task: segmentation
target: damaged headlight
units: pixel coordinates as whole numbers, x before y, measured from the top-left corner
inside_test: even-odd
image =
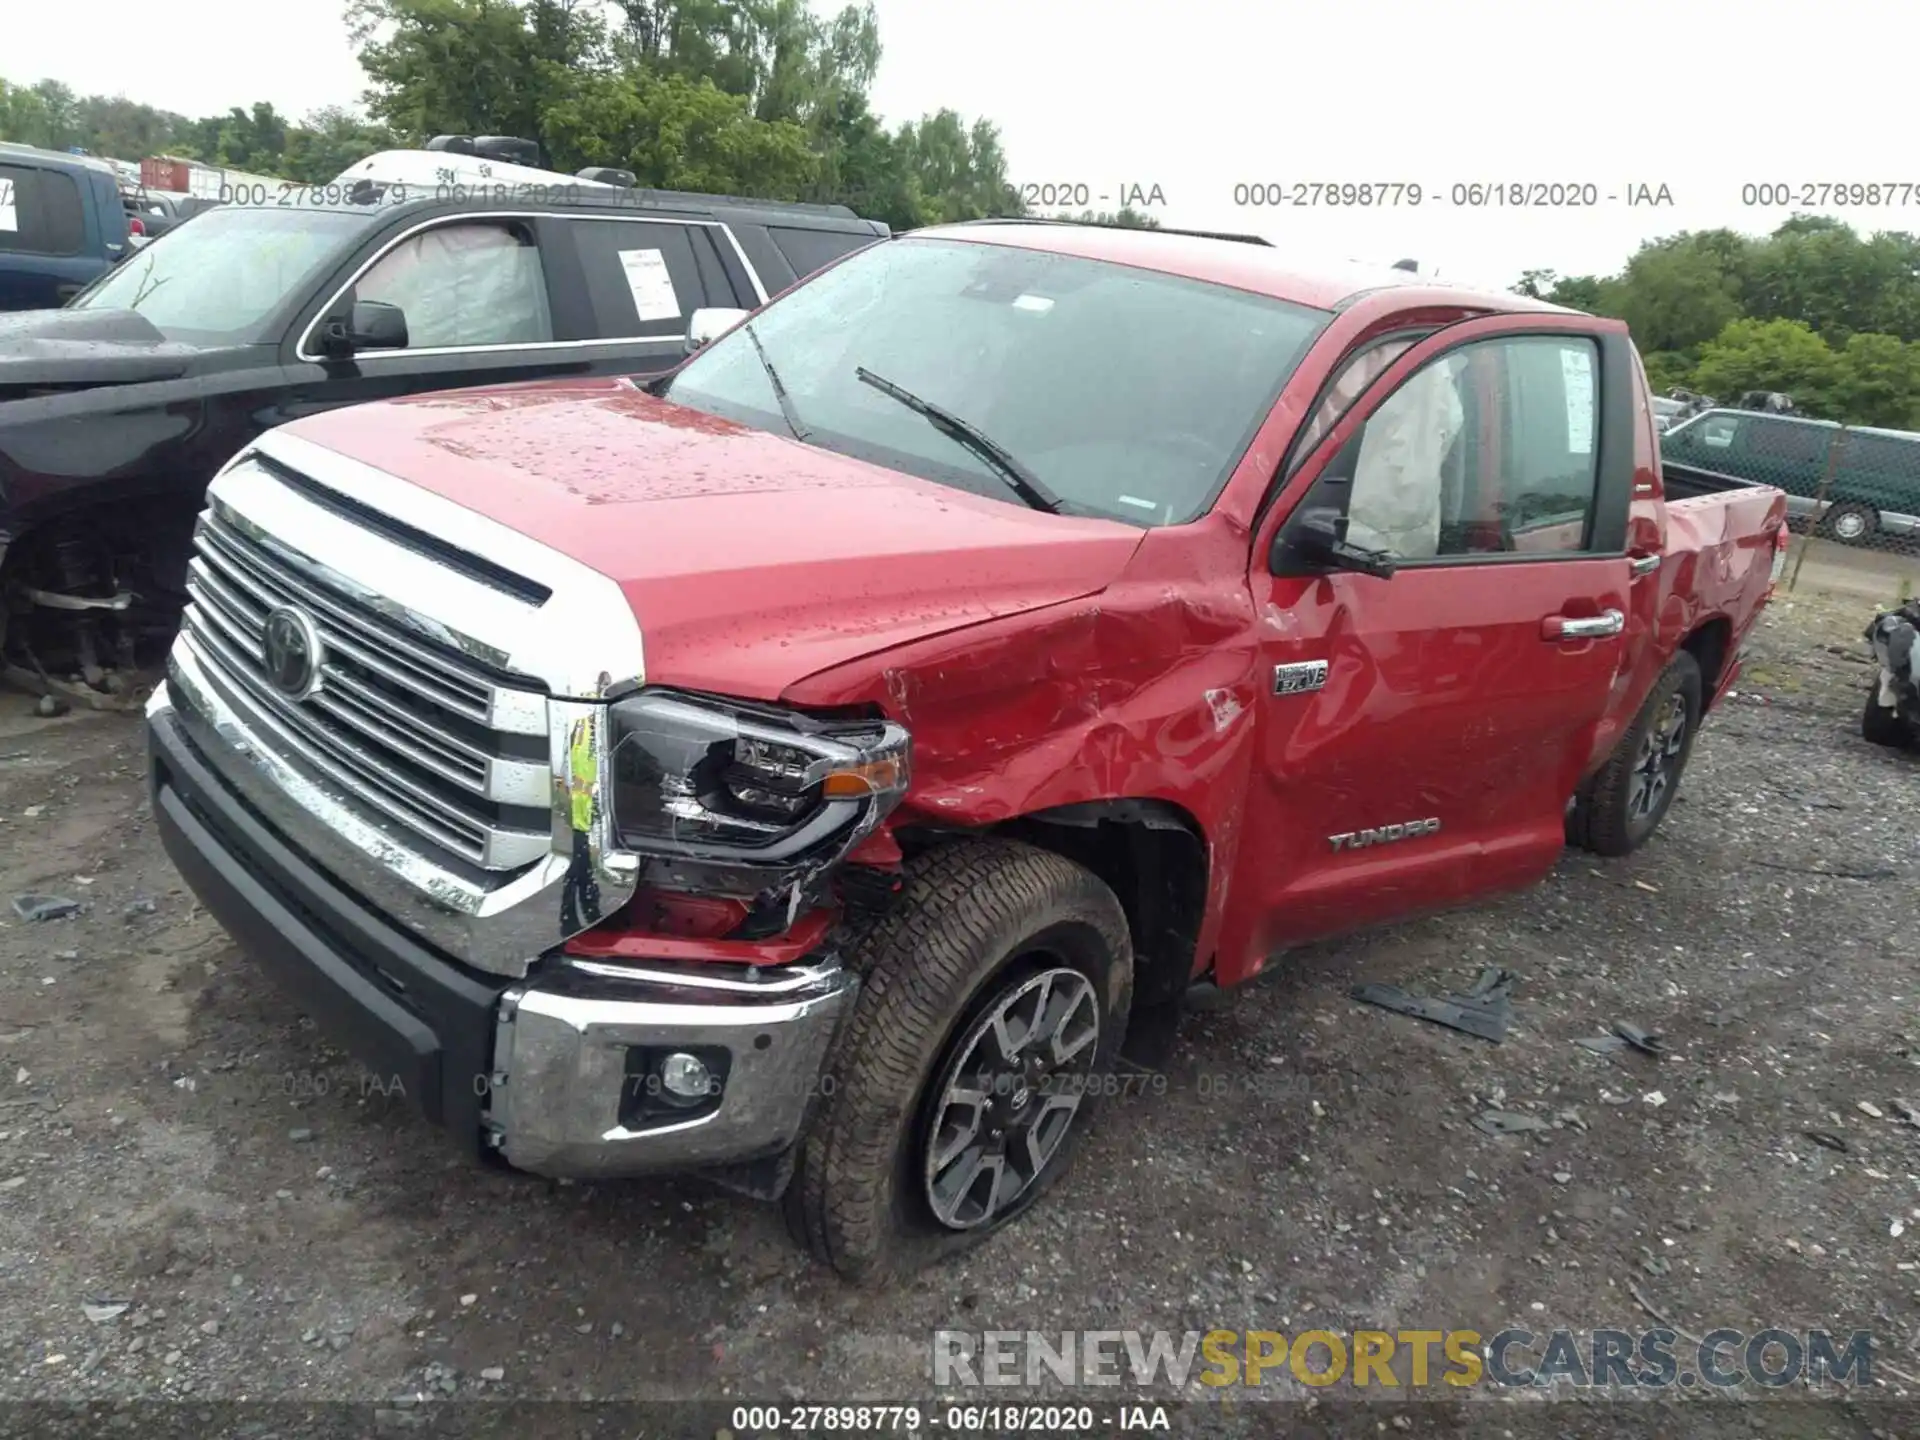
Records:
[[[663,888],[756,900],[784,890],[800,897],[898,804],[908,785],[909,738],[904,728],[886,721],[829,721],[781,709],[665,691],[646,691],[611,706],[612,814],[619,845],[646,861],[646,880]]]

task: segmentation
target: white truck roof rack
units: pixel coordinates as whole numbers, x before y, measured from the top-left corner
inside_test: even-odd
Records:
[[[404,199],[504,200],[569,198],[642,207],[725,207],[738,210],[812,215],[859,222],[881,235],[891,233],[877,221],[867,221],[845,204],[779,201],[637,187],[633,173],[611,167],[587,167],[574,175],[444,148],[380,151],[341,171],[332,183],[341,187],[368,186],[367,194],[354,197],[371,201],[381,187],[404,191]],[[436,137],[436,144],[466,137]]]
[[[379,152],[353,164],[336,176],[336,185],[367,181],[431,195],[445,190],[482,196],[549,197],[558,192],[589,198],[610,196],[633,187],[635,177],[629,172],[608,167],[590,167],[574,176],[505,158],[514,154],[538,156],[533,143],[506,137],[437,136],[424,148]]]

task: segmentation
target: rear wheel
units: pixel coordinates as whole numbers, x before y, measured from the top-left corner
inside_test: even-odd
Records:
[[[1063,1173],[1112,1070],[1132,994],[1132,952],[1125,914],[1110,888],[1083,867],[1050,852],[1008,840],[950,843],[908,862],[906,888],[892,909],[856,940],[847,958],[865,980],[782,1203],[795,1237],[847,1279],[876,1283],[971,1247],[1031,1209]]]
[[[1820,528],[1828,537],[1850,544],[1865,543],[1879,530],[1879,513],[1871,507],[1855,503],[1843,503],[1831,507],[1821,519]]]
[[[1880,684],[1877,679],[1871,683],[1862,715],[1861,732],[1864,739],[1871,743],[1885,747],[1905,749],[1913,745],[1914,737],[1911,729],[1903,717],[1894,709],[1880,704]]]
[[[1691,751],[1703,707],[1703,686],[1700,668],[1690,653],[1682,651],[1669,663],[1610,758],[1581,789],[1568,822],[1569,842],[1601,855],[1620,856],[1636,850],[1651,836],[1672,804]]]

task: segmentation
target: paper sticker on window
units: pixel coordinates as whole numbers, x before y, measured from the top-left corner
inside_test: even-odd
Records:
[[[19,227],[16,207],[14,182],[10,179],[0,178],[0,231],[17,231]]]
[[[1594,393],[1591,349],[1585,345],[1560,349],[1565,395],[1569,454],[1590,455],[1593,449]]]
[[[683,313],[663,255],[658,248],[617,251],[634,302],[638,319],[643,322],[677,319]]]

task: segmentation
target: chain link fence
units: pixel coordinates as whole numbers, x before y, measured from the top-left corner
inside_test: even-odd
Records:
[[[1698,408],[1672,419],[1660,442],[1665,460],[1741,481],[1774,486],[1786,493],[1794,538],[1781,588],[1791,593],[1807,587],[1892,608],[1920,593],[1920,434],[1850,426],[1810,418],[1785,409],[1727,407]]]

